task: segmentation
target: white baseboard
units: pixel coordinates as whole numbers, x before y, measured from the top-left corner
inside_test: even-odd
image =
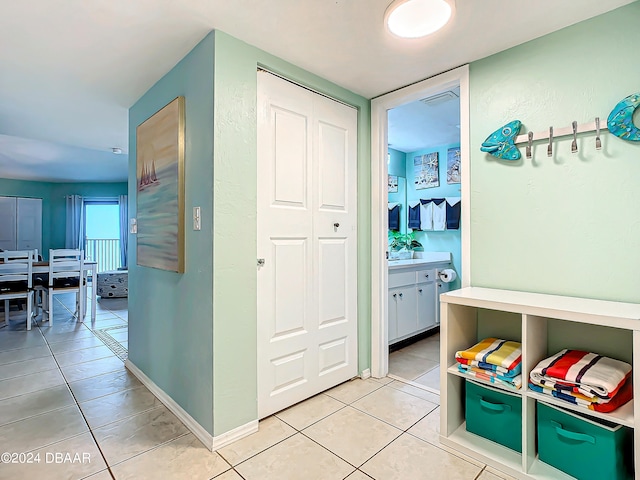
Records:
[[[258,420],[256,419],[220,435],[213,437],[212,450],[216,450],[221,448],[258,431]]]
[[[125,362],[125,367],[135,376],[184,424],[208,449],[213,450],[214,437],[192,417],[165,392],[159,387],[137,367],[128,359]]]
[[[214,437],[192,417],[165,392],[159,387],[137,367],[128,359],[125,362],[125,367],[159,399],[209,450],[214,451],[242,438],[258,431],[258,419],[254,420],[222,434]]]
[[[371,377],[371,371],[370,369],[367,369],[363,370],[360,376],[363,380],[368,378]]]

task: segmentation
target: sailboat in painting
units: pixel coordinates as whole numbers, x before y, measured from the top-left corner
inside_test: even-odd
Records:
[[[150,170],[146,164],[143,165],[138,186],[138,191],[142,191],[146,188],[159,183],[159,181],[156,175],[155,166],[155,162],[153,159],[152,161]]]

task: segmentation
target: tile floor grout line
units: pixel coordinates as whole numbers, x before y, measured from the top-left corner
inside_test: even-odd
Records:
[[[352,467],[357,470],[358,466],[355,465],[341,456],[336,453],[332,451],[327,447],[310,437],[302,431],[298,431],[298,433],[302,434],[304,437],[310,440],[314,443],[318,445],[327,451],[331,454],[339,458]],[[349,475],[352,473],[354,472],[350,472]]]
[[[112,472],[108,462],[102,449],[83,411],[65,375],[57,361],[53,352],[50,348],[49,344],[47,342],[47,346],[48,346],[54,359],[67,386],[76,405],[75,405],[80,413],[95,444],[113,480],[116,480]]]
[[[272,448],[288,439],[292,437],[297,433],[302,433],[294,428],[294,433],[288,435],[284,438],[264,449],[239,462],[235,465],[232,465],[230,461],[226,458],[224,456],[219,450],[215,450],[224,460],[234,468],[239,465]],[[254,432],[257,433],[259,432]],[[221,447],[224,448],[226,447]]]
[[[350,405],[345,404],[342,402],[339,403],[343,403],[343,405],[335,411],[328,414],[320,419],[315,421],[307,426],[303,427],[303,430],[306,429],[331,416],[337,413],[345,408],[349,406]],[[298,431],[301,432],[302,430],[298,430],[295,426],[289,423],[285,420],[283,418],[279,417],[277,413],[272,416],[276,416],[279,420],[293,428]],[[335,399],[333,399],[337,401],[339,400]],[[286,411],[286,408],[285,410],[282,411]],[[309,397],[312,398],[314,397]],[[287,407],[290,408],[292,407]]]

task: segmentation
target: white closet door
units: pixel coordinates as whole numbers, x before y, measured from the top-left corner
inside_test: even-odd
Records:
[[[42,199],[34,198],[17,198],[17,250],[30,250],[37,249],[39,253],[42,253]]]
[[[265,260],[258,273],[258,414],[262,418],[351,378],[357,374],[356,251],[356,141],[357,111],[264,72],[258,75],[258,184],[257,193],[258,257]]]
[[[0,197],[0,248],[4,250],[16,250],[16,214],[16,197]]]

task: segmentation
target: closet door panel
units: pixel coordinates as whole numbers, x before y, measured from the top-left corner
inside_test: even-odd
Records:
[[[4,250],[16,250],[16,223],[17,219],[16,204],[16,197],[0,197],[0,248]]]
[[[41,254],[42,250],[42,200],[34,198],[17,198],[17,250],[30,250],[37,249]]]

